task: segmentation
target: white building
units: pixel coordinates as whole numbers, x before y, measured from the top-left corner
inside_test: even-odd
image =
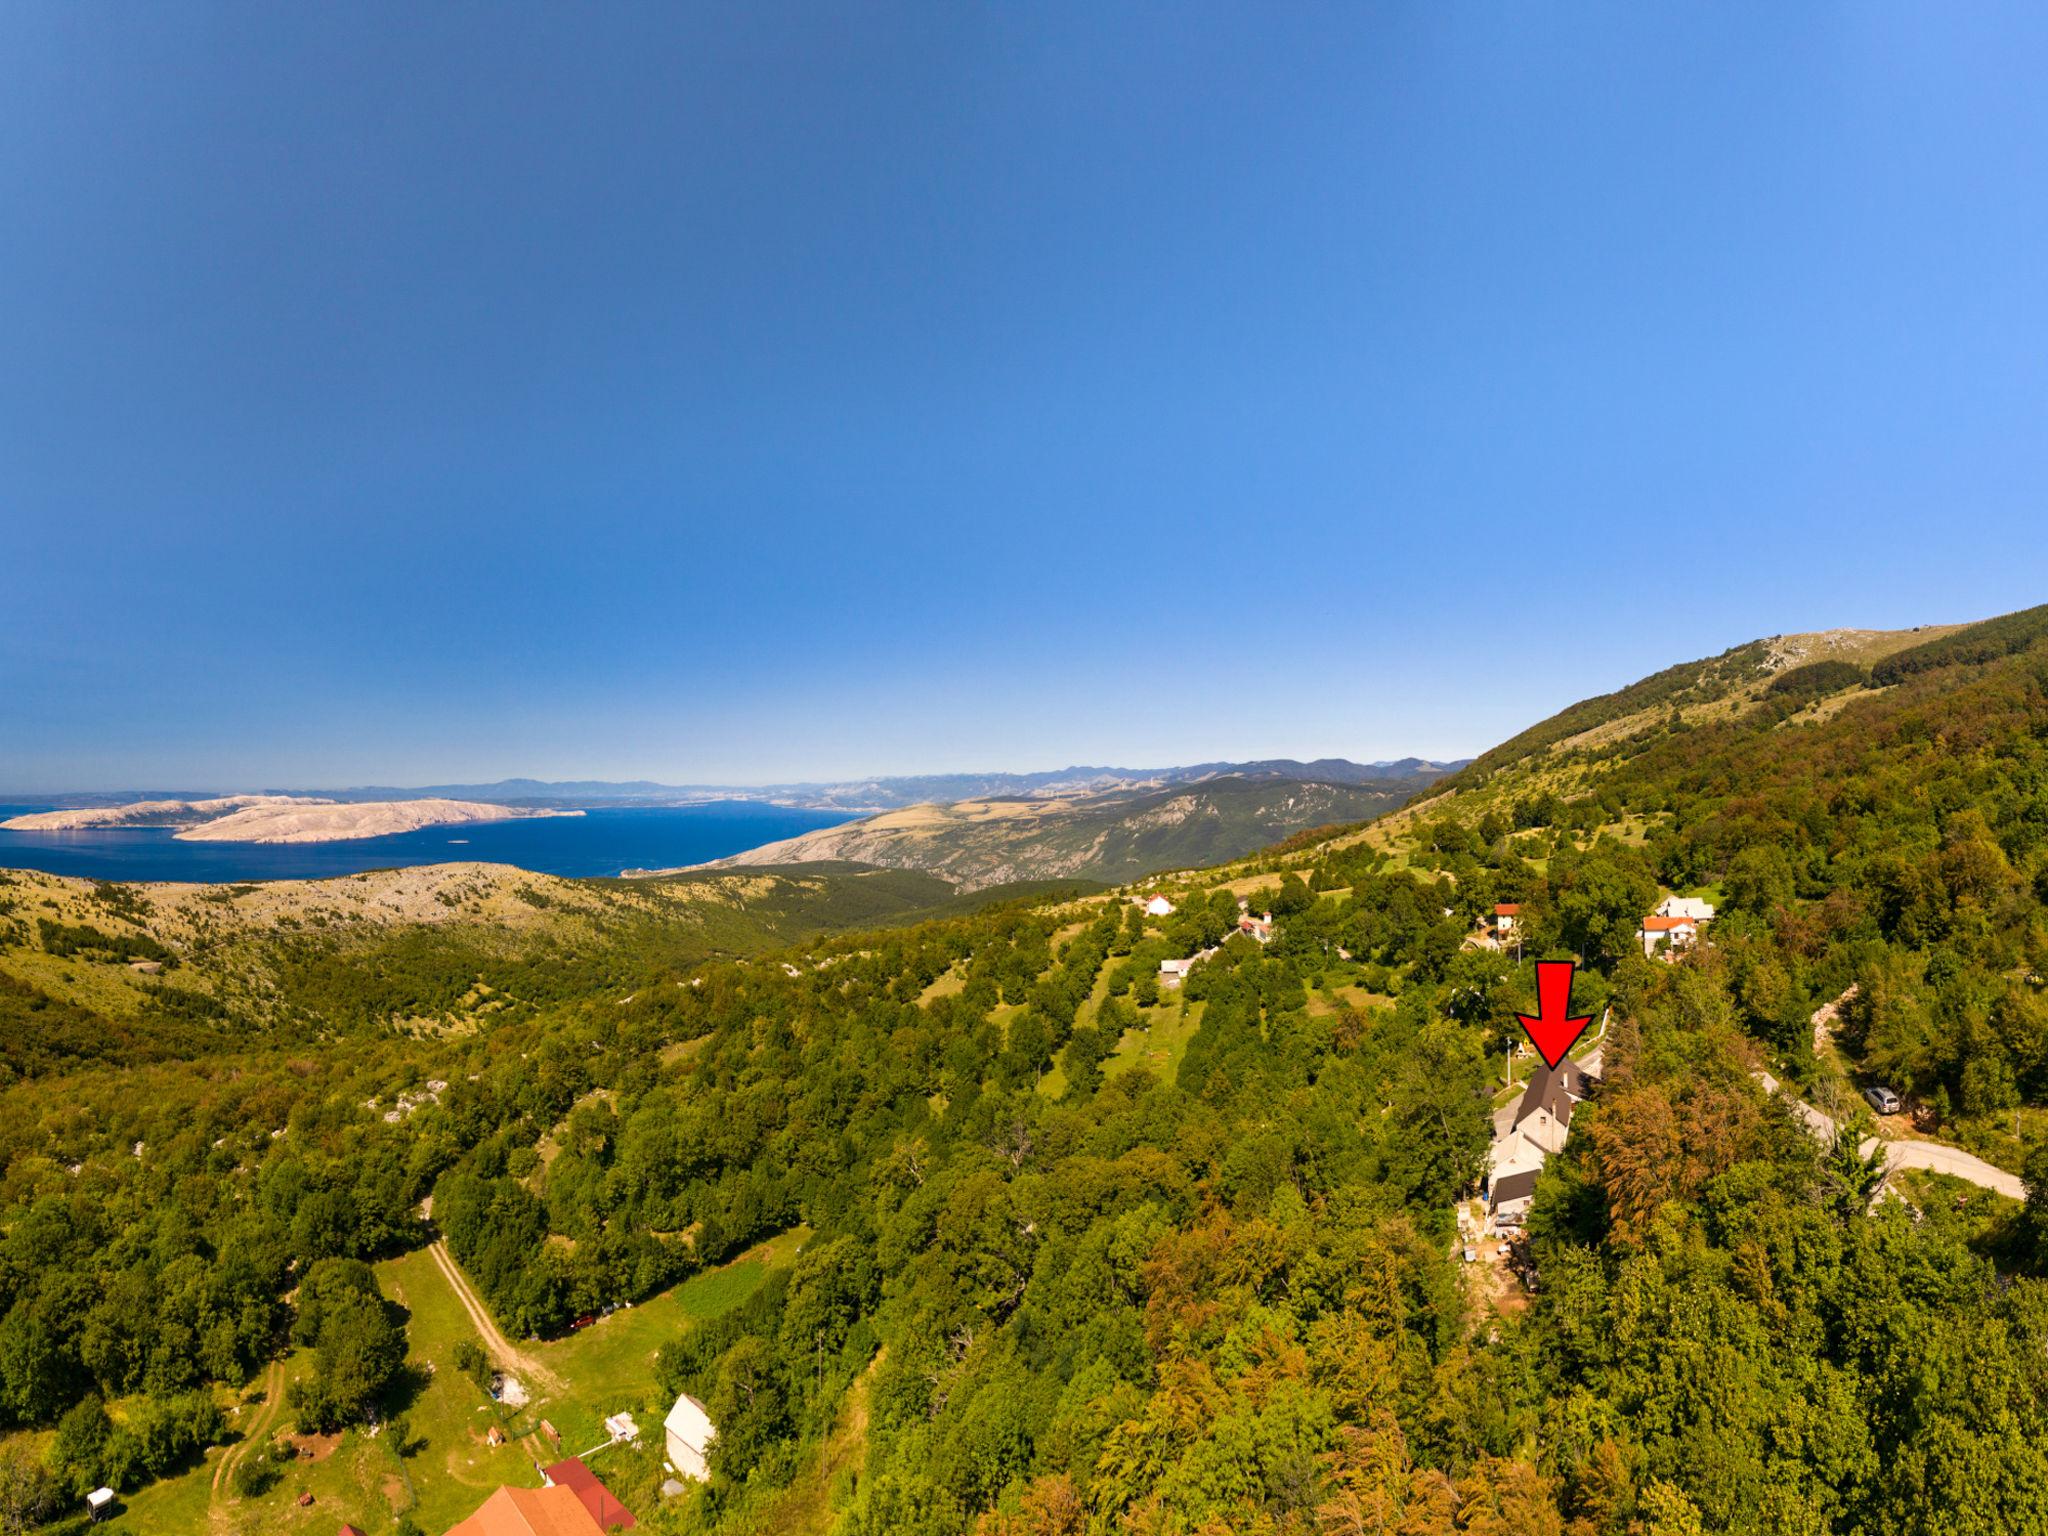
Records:
[[[1669,953],[1688,946],[1697,938],[1700,920],[1694,917],[1681,915],[1668,915],[1659,913],[1645,918],[1637,932],[1646,957],[1655,955],[1660,942],[1665,944]]]
[[[1176,909],[1172,902],[1163,895],[1157,893],[1144,903],[1143,910],[1148,916],[1163,917],[1172,915]]]
[[[1661,917],[1690,919],[1695,923],[1703,923],[1713,920],[1716,909],[1704,899],[1671,896],[1664,899],[1656,909],[1656,915]]]
[[[681,1477],[700,1481],[709,1481],[707,1454],[716,1432],[703,1405],[688,1394],[681,1394],[664,1421],[666,1454],[668,1462]]]
[[[1507,1129],[1497,1137],[1491,1150],[1487,1176],[1488,1208],[1497,1228],[1519,1227],[1532,1201],[1538,1175],[1549,1156],[1564,1149],[1575,1107],[1590,1094],[1592,1075],[1585,1064],[1567,1059],[1554,1068],[1541,1067],[1532,1077]]]
[[[1218,952],[1213,946],[1199,951],[1191,957],[1165,959],[1160,962],[1158,982],[1163,987],[1178,987],[1195,966],[1209,959]]]

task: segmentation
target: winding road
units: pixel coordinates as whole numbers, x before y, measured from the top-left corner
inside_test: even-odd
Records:
[[[1869,1136],[1860,1144],[1861,1155],[1868,1157],[1882,1145],[1887,1175],[1900,1169],[1917,1168],[1951,1175],[2013,1199],[2025,1199],[2025,1188],[2022,1179],[1958,1148],[1937,1141],[1885,1140]],[[1768,1092],[1782,1095],[1818,1141],[1833,1143],[1837,1125],[1829,1116],[1787,1092],[1771,1074],[1760,1071],[1754,1074]]]

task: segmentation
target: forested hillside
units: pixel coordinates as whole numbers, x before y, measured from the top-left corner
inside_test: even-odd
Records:
[[[2015,1533],[2048,1529],[2048,1099],[2048,654],[2040,611],[1990,625],[1818,654],[1768,643],[1535,731],[1394,818],[1162,883],[1175,911],[1149,918],[1123,893],[1028,893],[829,936],[818,927],[690,953],[675,915],[633,906],[550,933],[546,982],[507,968],[434,1010],[389,1006],[391,976],[456,975],[504,946],[522,897],[405,926],[414,964],[348,925],[310,982],[277,963],[312,911],[277,912],[249,949],[282,999],[257,1033],[98,1047],[45,1048],[0,1095],[0,1412],[11,1487],[206,1478],[204,1445],[234,1432],[214,1411],[300,1340],[306,1421],[346,1425],[410,1402],[416,1378],[353,1370],[412,1346],[382,1338],[360,1268],[441,1237],[509,1336],[552,1339],[611,1303],[646,1300],[777,1233],[800,1231],[803,1251],[738,1304],[674,1331],[632,1368],[642,1410],[693,1392],[718,1425],[710,1486],[660,1502],[656,1464],[612,1461],[646,1529],[1068,1536],[1104,1531],[1682,1536],[1686,1533]],[[1517,1273],[1460,1262],[1453,1208],[1483,1177],[1503,1070],[1539,955],[1581,958],[1576,1008],[1606,1017],[1605,1080],[1542,1175]],[[9,886],[14,1007],[49,1041],[97,1040],[90,983],[159,988],[212,969],[150,893],[75,891],[39,918],[40,886]],[[1882,1073],[1921,1114],[1896,1133],[1956,1138],[2031,1176],[2028,1206],[1929,1184],[1877,1184],[1855,1141],[1825,1145],[1754,1074],[1765,1065],[1815,1099]],[[1647,958],[1637,925],[1669,891],[1708,895],[1720,911],[1690,951]],[[369,1510],[370,1529],[396,1530],[447,1458],[401,1461]],[[537,889],[571,913],[637,897],[635,885]],[[1479,942],[1498,902],[1521,907],[1521,954]],[[259,1491],[218,1496],[219,1521],[268,1519]],[[1161,986],[1160,962],[1202,955],[1182,986]],[[1836,1028],[1815,1044],[1814,1013],[1847,993]]]
[[[1307,829],[1378,816],[1442,774],[1434,764],[1397,765],[1385,777],[1321,781],[1278,772],[1226,775],[1179,787],[1076,795],[988,798],[918,805],[788,839],[718,861],[718,867],[784,866],[832,859],[937,874],[970,891],[1030,879],[1130,880],[1159,871],[1213,866]]]

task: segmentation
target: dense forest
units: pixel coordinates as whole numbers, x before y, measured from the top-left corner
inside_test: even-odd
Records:
[[[128,1488],[187,1466],[232,1433],[218,1405],[289,1347],[312,1352],[294,1417],[325,1429],[373,1420],[400,1385],[407,1338],[367,1263],[443,1237],[508,1334],[554,1337],[602,1306],[648,1298],[798,1223],[812,1233],[800,1257],[738,1307],[668,1339],[649,1368],[648,1400],[693,1392],[718,1424],[709,1486],[639,1515],[655,1531],[754,1531],[848,1424],[862,1425],[854,1470],[833,1492],[841,1532],[1044,1536],[1110,1531],[1678,1536],[1705,1531],[1925,1536],[2048,1530],[2048,792],[2048,649],[2040,610],[1863,661],[1775,668],[1764,642],[1594,702],[1518,738],[1387,823],[1299,840],[1239,866],[1165,879],[1177,910],[1150,919],[1122,894],[1038,892],[745,951],[585,932],[569,966],[483,942],[460,921],[356,943],[298,928],[269,950],[275,1007],[204,987],[209,957],[134,911],[17,929],[46,968],[173,960],[150,985],[227,1001],[167,1011],[143,1061],[83,1044],[124,1027],[27,979],[0,977],[0,1015],[29,1032],[0,1101],[0,1461],[18,1524],[103,1479]],[[1512,1303],[1487,1295],[1457,1258],[1453,1208],[1484,1176],[1495,1088],[1542,955],[1580,958],[1576,1006],[1608,1015],[1605,1080],[1542,1175]],[[1755,1077],[1764,1066],[1814,1097],[1881,1078],[1906,1093],[1923,1127],[2029,1176],[2027,1204],[1965,1208],[1909,1190],[1884,1199],[1854,1137],[1822,1144]],[[1638,925],[1664,891],[1708,892],[1719,908],[1706,943],[1649,958]],[[1522,905],[1521,954],[1474,943],[1497,902]],[[400,1021],[472,1005],[480,972],[503,1005],[433,1030]],[[1159,963],[1214,949],[1180,987],[1161,987]],[[1270,944],[1239,932],[1240,901],[1276,919]],[[1841,998],[1838,1026],[1816,1043],[1813,1014]]]

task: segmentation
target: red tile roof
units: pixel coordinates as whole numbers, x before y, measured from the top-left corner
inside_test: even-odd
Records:
[[[600,1527],[606,1530],[628,1530],[637,1526],[637,1519],[616,1498],[579,1457],[571,1457],[544,1468],[544,1475],[550,1483],[572,1489]]]
[[[496,1490],[472,1515],[450,1528],[446,1536],[602,1536],[602,1529],[572,1488],[558,1485],[538,1489],[504,1486]]]
[[[1697,920],[1690,917],[1668,917],[1653,915],[1643,919],[1643,931],[1648,932],[1665,932],[1687,927],[1697,927]]]
[[[1522,910],[1521,903],[1502,903],[1496,905],[1494,909],[1495,915],[1510,916],[1518,916]]]

